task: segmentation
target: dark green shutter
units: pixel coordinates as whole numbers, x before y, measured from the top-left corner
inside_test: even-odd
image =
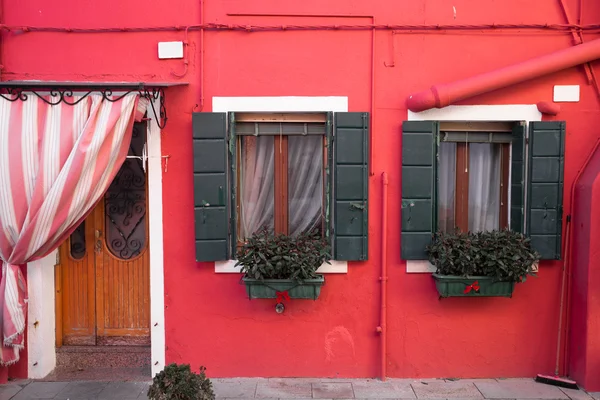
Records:
[[[334,186],[333,205],[334,209],[333,258],[337,260],[368,260],[368,156],[369,134],[369,114],[360,112],[340,112],[334,114],[334,124],[335,128],[334,137]]]
[[[333,234],[334,230],[332,224],[332,210],[335,199],[334,200],[333,181],[333,159],[334,155],[333,136],[333,112],[327,112],[326,129],[326,144],[327,160],[325,168],[326,183],[325,185],[324,202],[325,232],[325,238],[330,245],[333,245]]]
[[[511,176],[511,192],[510,229],[517,232],[524,233],[524,227],[525,183],[525,124],[522,122],[514,124],[512,132]]]
[[[527,228],[526,232],[531,239],[532,247],[540,253],[542,259],[550,259],[559,260],[561,255],[562,219],[563,193],[564,149],[565,135],[565,121],[546,121],[544,122],[531,122],[529,132],[528,183],[527,187],[528,195],[526,222]]]
[[[402,129],[402,185],[401,238],[401,258],[407,260],[427,260],[426,247],[430,242],[437,223],[436,183],[437,177],[437,137],[439,126],[438,122],[426,121],[404,121]]]
[[[229,226],[227,178],[227,134],[226,113],[203,113],[193,113],[193,151],[194,195],[195,237],[196,261],[215,261],[228,259]]]
[[[230,195],[229,199],[230,225],[230,241],[228,250],[230,251],[230,258],[234,258],[237,250],[238,239],[237,224],[237,219],[238,217],[236,212],[237,196],[237,175],[238,171],[236,151],[237,140],[236,135],[236,128],[235,113],[231,112],[227,114],[229,119],[228,134],[228,143],[229,165],[229,183]]]

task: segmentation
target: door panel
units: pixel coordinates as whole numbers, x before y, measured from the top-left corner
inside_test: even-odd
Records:
[[[150,298],[147,202],[146,175],[140,160],[130,157],[124,163],[106,193],[85,221],[60,248],[60,263],[56,269],[57,346],[66,345],[150,345]],[[135,123],[129,155],[141,156],[145,141],[146,123]]]
[[[94,287],[95,276],[94,265],[95,259],[93,248],[88,244],[92,231],[89,223],[84,222],[59,249],[61,263],[61,267],[57,272],[57,282],[61,283],[57,287],[57,298],[61,296],[61,309],[58,314],[62,316],[62,342],[66,345],[95,345],[95,301],[94,292],[89,289]]]
[[[147,249],[147,220],[144,207],[142,219],[137,225],[136,229],[144,233],[144,247],[135,246],[135,250],[123,252],[114,251],[114,247],[121,249],[126,249],[127,245],[120,246],[115,242],[119,239],[109,237],[103,233],[103,240],[101,241],[102,251],[96,254],[96,303],[102,306],[97,307],[97,328],[98,344],[107,345],[150,345],[149,319],[150,299],[149,286],[149,253]],[[96,221],[98,225],[105,221],[106,232],[110,232],[110,225],[117,221],[106,221],[107,202],[96,208]],[[135,231],[127,232],[118,225],[119,229],[122,234],[121,240],[129,242],[133,241]],[[131,258],[127,259],[120,259],[119,255]],[[127,210],[125,205],[121,210]]]

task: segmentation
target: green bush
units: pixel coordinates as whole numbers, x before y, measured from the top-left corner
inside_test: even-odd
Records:
[[[166,367],[153,378],[153,382],[148,391],[148,398],[152,400],[215,400],[215,395],[212,388],[212,383],[206,376],[204,367],[200,367],[200,374],[193,373],[188,364],[180,365],[173,363]]]
[[[441,275],[464,276],[482,276],[493,277],[500,281],[523,282],[527,275],[534,275],[533,266],[540,258],[539,254],[531,248],[530,239],[519,233],[508,230],[496,230],[487,232],[449,233],[439,232],[435,234],[431,245],[427,246],[430,262],[437,267],[436,273]]]
[[[316,233],[306,233],[295,236],[281,235],[283,234],[274,235],[266,229],[262,229],[249,237],[244,245],[237,252],[237,265],[242,265],[241,271],[246,277],[259,280],[270,279],[292,279],[298,281],[317,278],[316,270],[325,262],[329,263],[330,257],[329,246],[326,240]]]

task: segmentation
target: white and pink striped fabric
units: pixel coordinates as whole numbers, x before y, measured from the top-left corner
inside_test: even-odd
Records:
[[[0,97],[0,262],[2,266],[2,279],[0,283],[0,337],[2,344],[0,354],[0,365],[9,365],[19,361],[19,352],[24,346],[27,289],[20,266],[45,256],[58,247],[91,211],[111,183],[127,155],[134,120],[143,117],[147,101],[136,94],[129,94],[114,102],[105,100],[101,95],[91,94],[74,106],[62,103],[51,107],[33,94],[25,101],[10,102]],[[77,101],[76,96],[69,101]]]

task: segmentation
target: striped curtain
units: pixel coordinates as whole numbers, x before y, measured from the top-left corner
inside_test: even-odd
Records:
[[[114,102],[105,100],[101,95],[92,94],[82,99],[76,96],[69,98],[70,103],[82,100],[74,105],[65,104],[49,105],[31,93],[27,100],[11,102],[0,98],[0,263],[2,267],[2,278],[0,284],[0,365],[10,365],[19,361],[19,352],[24,346],[27,294],[26,284],[20,266],[45,256],[57,248],[87,216],[107,189],[127,156],[134,121],[143,116],[147,102],[136,94],[129,94]],[[46,100],[54,100],[49,95]]]

